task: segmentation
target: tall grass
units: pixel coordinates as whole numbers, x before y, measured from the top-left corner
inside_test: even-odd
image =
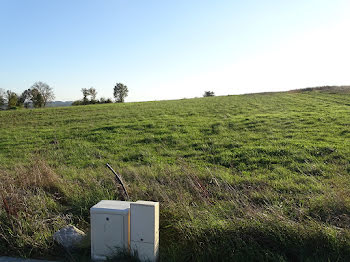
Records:
[[[349,113],[350,95],[306,92],[219,97],[187,100],[64,108],[11,112],[0,112],[0,201],[0,252],[4,255],[19,255],[29,257],[58,257],[71,261],[89,261],[89,246],[79,250],[80,255],[65,253],[52,241],[52,233],[68,224],[73,224],[87,232],[89,231],[89,208],[102,199],[120,199],[112,174],[104,166],[107,161],[122,175],[132,200],[151,200],[161,202],[160,255],[163,261],[350,261],[350,166]]]

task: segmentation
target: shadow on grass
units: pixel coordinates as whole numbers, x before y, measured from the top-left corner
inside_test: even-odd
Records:
[[[243,224],[224,229],[208,229],[197,232],[192,232],[191,237],[176,243],[166,252],[161,252],[161,261],[350,261],[350,250],[348,241],[346,237],[334,235],[330,232],[324,231],[315,224],[311,224],[307,227],[303,228],[283,225],[277,222],[265,223],[257,223],[247,225]]]

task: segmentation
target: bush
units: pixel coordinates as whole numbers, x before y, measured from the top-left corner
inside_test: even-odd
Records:
[[[211,97],[215,96],[214,92],[212,91],[205,91],[203,95],[203,97]]]
[[[87,100],[85,101],[81,100],[77,100],[72,103],[72,106],[86,105],[95,104],[100,104],[113,103],[112,99],[108,98],[109,99],[102,98],[99,100],[90,100],[92,101]]]

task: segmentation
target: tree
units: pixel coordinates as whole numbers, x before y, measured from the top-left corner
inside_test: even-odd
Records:
[[[36,99],[38,99],[38,95],[36,92],[40,93],[41,99],[40,97],[40,101],[42,98],[42,106],[40,107],[44,107],[48,104],[46,103],[53,101],[55,97],[53,90],[48,84],[38,81],[40,82],[35,82],[31,87],[32,90],[37,90],[34,92],[36,96]]]
[[[89,94],[91,97],[91,101],[95,101],[96,100],[97,92],[95,88],[92,87],[88,89]]]
[[[6,102],[5,97],[5,91],[4,90],[0,88],[0,109],[4,106]]]
[[[18,106],[22,106],[24,105],[27,109],[29,106],[29,104],[31,100],[31,91],[32,90],[28,89],[24,91],[23,91],[21,95],[19,96],[17,104]]]
[[[114,96],[116,100],[116,102],[123,103],[125,99],[128,95],[128,90],[127,86],[121,83],[116,83],[115,87],[114,88]]]
[[[89,90],[86,88],[82,88],[81,90],[83,94],[83,99],[82,103],[84,104],[88,104],[88,98],[87,98],[89,95]]]
[[[214,92],[212,91],[205,91],[203,95],[203,97],[211,97],[215,96]]]
[[[7,90],[6,94],[7,108],[10,109],[16,107],[18,101],[18,97],[17,94],[9,90]]]
[[[81,90],[83,94],[83,98],[82,103],[84,105],[89,104],[93,104],[99,102],[96,99],[97,93],[96,89],[92,87],[88,89],[86,88],[82,88]],[[90,102],[88,98],[88,97],[90,97]]]
[[[31,98],[31,100],[33,104],[34,108],[40,108],[44,106],[45,104],[44,98],[40,91],[38,89],[34,88],[32,88],[30,92]]]

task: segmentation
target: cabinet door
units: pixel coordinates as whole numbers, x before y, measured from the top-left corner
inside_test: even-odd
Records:
[[[138,257],[139,257],[141,261],[147,261],[151,262],[153,261],[157,261],[158,255],[158,247],[153,244],[154,243],[135,242],[131,241],[131,248],[133,251],[137,251]]]
[[[123,216],[119,215],[95,214],[93,219],[94,223],[92,224],[94,241],[94,250],[96,255],[102,255],[104,256],[112,254],[117,251],[118,248],[124,248],[124,237]]]
[[[150,243],[155,243],[155,210],[154,206],[139,205],[135,205],[131,204],[131,241],[143,242]]]

